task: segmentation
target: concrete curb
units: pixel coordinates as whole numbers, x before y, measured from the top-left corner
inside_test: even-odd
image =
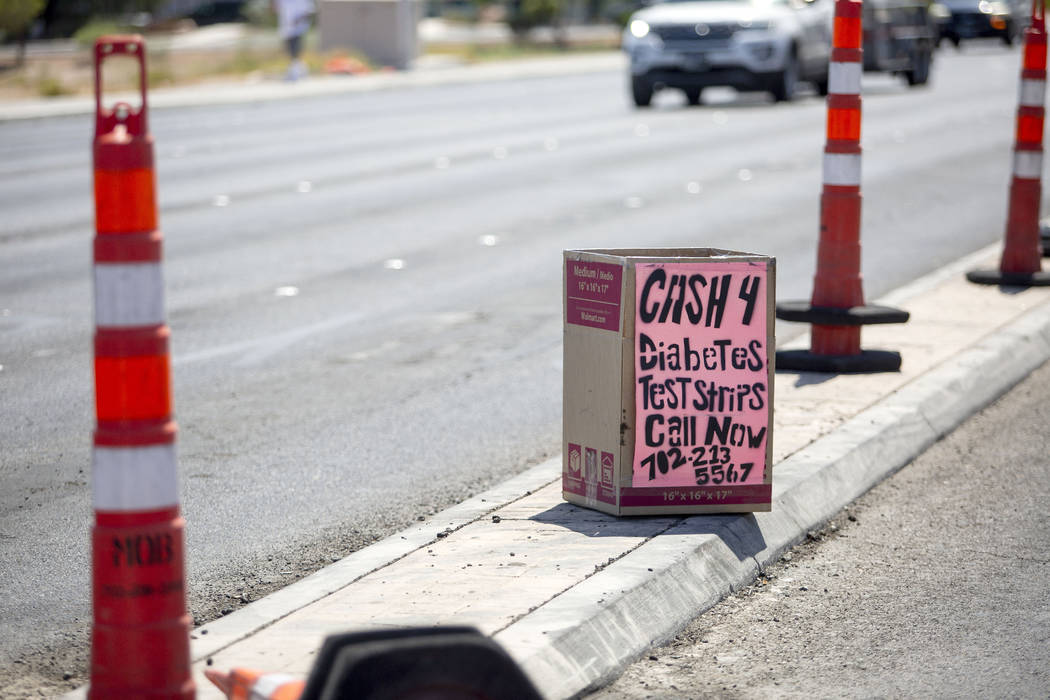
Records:
[[[650,646],[667,641],[689,621],[753,579],[759,571],[856,498],[905,465],[970,416],[996,399],[1050,358],[1050,303],[1044,303],[963,353],[848,421],[841,427],[776,465],[773,512],[742,516],[699,516],[687,518],[498,634],[494,638],[507,647],[547,697],[575,697],[605,684]]]
[[[282,618],[331,594],[429,544],[499,508],[514,502],[551,483],[560,476],[561,460],[558,456],[533,467],[519,475],[433,516],[425,522],[405,530],[351,554],[341,560],[227,615],[191,631],[191,661],[195,663],[203,660],[267,627]],[[87,685],[60,696],[66,700],[87,698]]]
[[[271,624],[275,621],[332,593],[416,550],[431,544],[448,533],[480,519],[497,508],[513,502],[550,483],[560,476],[561,460],[560,456],[542,463],[499,485],[437,514],[424,523],[398,533],[347,556],[339,561],[228,615],[206,624],[191,635],[191,659],[199,661]]]

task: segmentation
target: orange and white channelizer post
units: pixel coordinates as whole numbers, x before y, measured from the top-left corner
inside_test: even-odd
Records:
[[[1050,285],[1050,274],[1041,271],[1043,252],[1040,231],[1041,186],[1047,69],[1047,39],[1043,0],[1033,0],[1031,22],[1025,33],[1016,126],[1012,176],[1010,188],[1004,247],[998,270],[974,270],[967,273],[969,281],[985,284]]]
[[[141,36],[100,37],[95,46],[96,94],[96,128],[93,147],[96,232],[94,243],[94,285],[95,313],[94,364],[97,426],[94,435],[92,468],[95,523],[92,531],[93,617],[89,698],[194,698],[195,688],[190,671],[189,644],[190,618],[186,611],[183,529],[179,506],[168,345],[169,330],[165,322],[162,268],[162,237],[157,224],[152,138],[148,130],[144,46]],[[122,102],[105,109],[102,100],[102,66],[106,58],[126,56],[139,61],[141,104],[138,108]]]
[[[813,306],[848,308],[864,304],[860,270],[861,186],[861,76],[863,67],[861,1],[836,1],[827,103],[826,142],[823,160],[823,183],[819,248],[812,300]],[[818,325],[813,328],[813,351],[825,354],[855,354],[860,352],[860,330],[859,326],[827,327]]]
[[[907,312],[880,306],[865,306],[861,275],[861,79],[863,71],[862,1],[858,0],[836,0],[827,102],[826,142],[823,158],[823,173],[817,265],[811,302],[785,302],[777,305],[777,317],[785,320],[812,323],[810,351],[779,351],[776,362],[777,368],[810,371],[842,372],[896,371],[900,366],[900,355],[894,352],[861,350],[861,325],[877,323],[901,323],[908,320]]]
[[[222,691],[229,700],[297,700],[301,695],[305,686],[305,680],[287,674],[277,673],[265,673],[251,669],[237,668],[227,673],[211,670],[205,670],[206,677]]]

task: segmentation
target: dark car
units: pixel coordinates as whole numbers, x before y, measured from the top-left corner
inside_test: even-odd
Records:
[[[963,39],[986,38],[998,38],[1007,45],[1012,45],[1020,35],[1025,25],[1023,10],[1014,3],[997,0],[940,0],[940,4],[944,9],[940,24],[940,38],[950,40],[957,48]]]
[[[863,4],[863,42],[864,70],[868,72],[884,72],[902,75],[911,86],[923,85],[928,82],[935,49],[938,41],[938,26],[925,0],[865,0]]]

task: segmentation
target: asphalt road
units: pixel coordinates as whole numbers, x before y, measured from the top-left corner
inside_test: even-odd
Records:
[[[667,93],[648,112],[630,108],[623,74],[608,72],[153,112],[162,225],[166,238],[166,280],[192,613],[202,623],[559,452],[561,398],[561,250],[576,247],[715,246],[777,256],[779,299],[809,297],[814,266],[825,108],[815,96],[776,106],[762,96],[712,91],[698,110]],[[0,476],[5,486],[0,496],[0,677],[83,683],[89,610],[90,438],[92,426],[90,117],[67,117],[0,123]],[[871,298],[1003,236],[1020,52],[990,45],[940,53],[929,89],[912,90],[888,75],[864,78],[864,275]]]
[[[590,696],[593,700],[624,700],[640,698],[980,697],[1044,699],[1050,694],[1050,610],[1046,583],[1050,570],[1050,459],[1047,454],[1045,428],[1050,418],[1050,367],[1048,363],[993,405],[978,414],[893,477],[876,487],[766,572],[759,580],[696,619],[667,646],[651,650],[605,690]]]

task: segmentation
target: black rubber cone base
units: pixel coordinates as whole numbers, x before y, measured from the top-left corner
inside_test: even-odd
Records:
[[[831,373],[862,373],[895,372],[900,371],[901,357],[899,352],[878,350],[863,350],[857,355],[820,355],[807,350],[778,350],[776,354],[776,370]]]
[[[776,306],[776,317],[782,320],[829,326],[855,326],[879,324],[906,323],[910,316],[909,312],[885,306],[868,305],[845,308],[825,307],[817,307],[806,301],[779,302]]]
[[[1041,271],[1029,274],[1005,273],[997,269],[980,269],[967,272],[966,277],[969,281],[977,284],[1026,287],[1035,286],[1050,286],[1050,271]]]
[[[475,629],[466,627],[439,627],[363,631],[332,635],[325,639],[299,700],[392,700],[438,698],[445,700],[473,700],[488,699],[541,700],[541,696],[524,673],[498,644]]]

